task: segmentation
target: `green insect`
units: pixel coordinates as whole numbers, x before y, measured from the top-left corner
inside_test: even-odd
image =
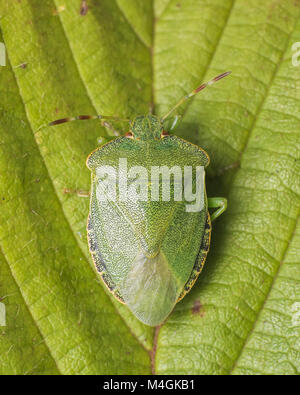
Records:
[[[209,155],[201,148],[165,131],[164,123],[171,113],[186,100],[208,86],[230,74],[226,72],[203,84],[180,100],[162,119],[154,115],[138,116],[133,120],[100,115],[92,116],[85,115],[72,118],[65,118],[51,122],[51,126],[74,120],[96,119],[123,121],[130,122],[130,129],[125,135],[115,138],[96,149],[87,159],[87,166],[91,172],[90,209],[87,226],[87,233],[90,252],[99,274],[110,291],[120,302],[125,303],[134,315],[145,324],[152,326],[160,325],[172,311],[174,307],[191,289],[203,267],[210,245],[211,223],[227,209],[227,202],[225,198],[207,198],[205,187],[204,169],[209,163]],[[190,194],[183,196],[182,186],[190,188]],[[191,204],[190,195],[195,197],[197,204]],[[207,209],[217,209],[210,215]],[[197,196],[191,192],[196,188]],[[170,179],[164,178],[167,173]]]

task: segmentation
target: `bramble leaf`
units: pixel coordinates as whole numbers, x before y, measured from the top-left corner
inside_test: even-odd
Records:
[[[7,54],[7,64],[0,69],[0,302],[6,308],[6,326],[0,326],[0,374],[150,374],[281,374],[300,374],[300,224],[300,69],[292,61],[292,46],[300,37],[300,1],[248,0],[142,0],[89,0],[86,15],[80,13],[81,0],[69,2],[61,0],[1,0],[0,5],[0,27]],[[98,139],[112,133],[96,121],[68,123],[54,128],[44,127],[48,122],[67,116],[97,113],[132,117],[153,110],[162,116],[184,95],[206,80],[228,70],[233,71],[230,76],[191,99],[180,110],[181,122],[175,133],[204,148],[210,154],[211,164],[207,176],[208,195],[228,197],[228,210],[213,226],[211,248],[204,270],[190,293],[179,303],[164,325],[154,330],[139,323],[125,307],[113,299],[101,282],[91,263],[86,240],[88,200],[64,193],[64,188],[89,190],[90,174],[85,165],[86,156],[97,147]]]

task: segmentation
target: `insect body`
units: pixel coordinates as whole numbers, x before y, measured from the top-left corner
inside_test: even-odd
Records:
[[[205,168],[209,163],[209,157],[203,149],[165,131],[163,122],[181,103],[207,86],[230,74],[225,72],[208,83],[202,85],[184,98],[162,118],[152,115],[136,117],[130,124],[130,130],[124,136],[118,137],[98,148],[88,156],[87,165],[91,172],[90,210],[87,227],[89,247],[94,263],[104,282],[118,300],[126,304],[136,317],[147,325],[156,326],[163,322],[171,312],[176,304],[191,289],[203,267],[210,244],[211,222],[226,210],[227,203],[225,198],[207,198],[204,178]],[[84,116],[54,121],[49,125],[54,125],[72,120],[96,118],[103,119],[115,119],[117,118],[99,116]],[[217,208],[210,217],[208,208]]]

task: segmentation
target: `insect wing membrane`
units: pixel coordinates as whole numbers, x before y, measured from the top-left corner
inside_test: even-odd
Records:
[[[177,300],[177,287],[176,280],[169,269],[167,260],[161,251],[153,258],[147,257],[140,251],[135,259],[127,276],[124,280],[120,290],[127,305],[138,318],[146,324],[153,326],[160,324],[169,314],[173,309]]]

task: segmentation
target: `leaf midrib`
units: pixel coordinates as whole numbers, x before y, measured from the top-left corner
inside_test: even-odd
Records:
[[[224,22],[224,24],[221,30],[220,31],[215,47],[211,54],[206,66],[206,70],[209,70],[211,65],[214,61],[215,55],[219,46],[223,36],[223,34],[228,24],[231,15],[234,8],[235,2],[237,0],[233,0],[232,4],[228,12],[228,14]],[[194,96],[190,98],[186,104],[186,105],[182,114],[182,120],[183,120],[186,114],[188,109],[194,101],[197,96]],[[204,82],[205,76],[208,74],[205,70],[200,77],[199,75],[199,84],[202,82],[200,81]],[[229,70],[223,70],[223,72],[227,71],[231,71]],[[164,12],[166,11],[165,9]]]

